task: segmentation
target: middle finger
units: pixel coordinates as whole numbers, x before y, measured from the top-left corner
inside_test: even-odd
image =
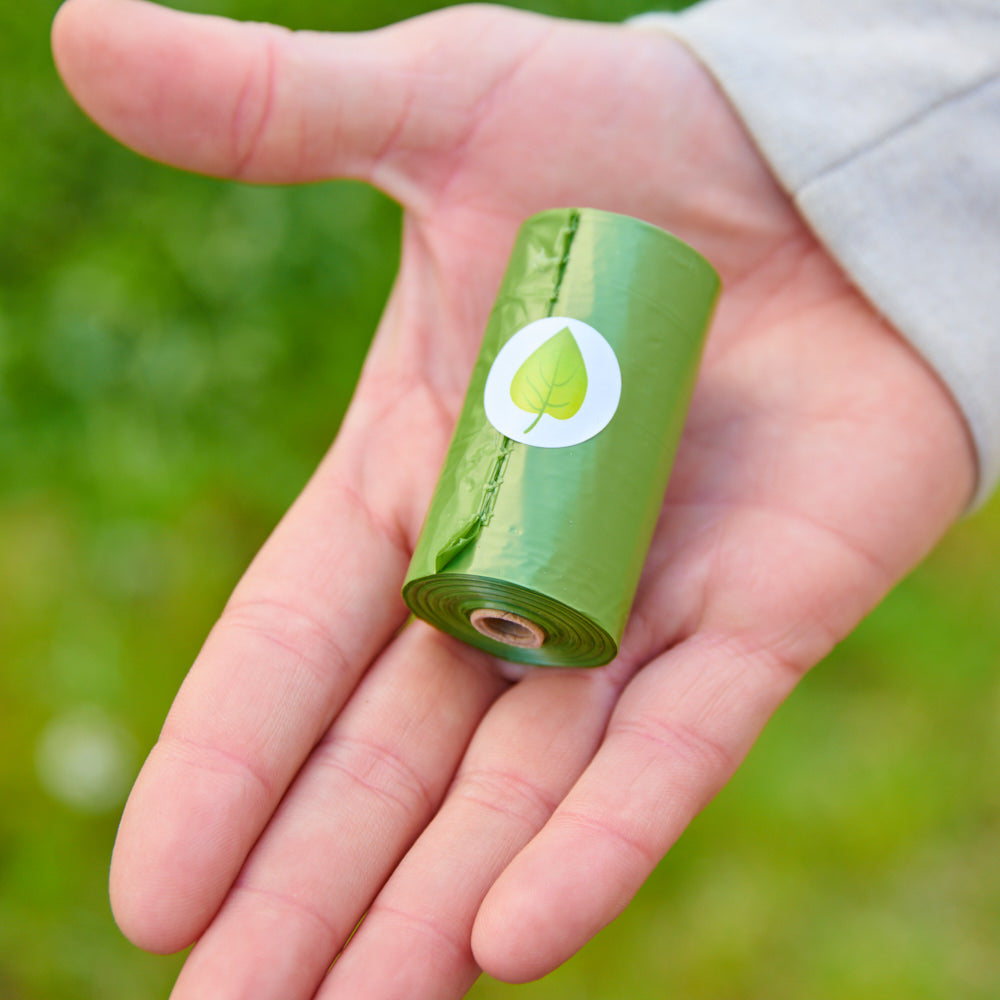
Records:
[[[494,880],[545,822],[577,778],[597,748],[618,690],[617,668],[592,670],[545,670],[535,670],[498,700],[480,724],[444,803],[429,826],[400,863],[318,993],[317,1000],[345,1000],[405,996],[409,1000],[451,1000],[464,995],[480,972],[470,951],[471,930],[478,908]]]

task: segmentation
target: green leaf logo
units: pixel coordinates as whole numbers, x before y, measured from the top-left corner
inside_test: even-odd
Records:
[[[482,404],[488,422],[508,440],[535,448],[563,448],[581,444],[602,431],[614,417],[623,393],[620,364],[611,345],[598,330],[578,318],[556,315],[535,319],[508,336],[491,363],[483,389]],[[547,414],[554,419],[542,419]]]
[[[546,413],[559,420],[567,420],[577,414],[587,395],[588,383],[587,371],[583,356],[568,325],[544,342],[525,360],[515,374],[510,386],[510,398],[518,408],[536,415],[534,420],[523,432],[529,433]]]

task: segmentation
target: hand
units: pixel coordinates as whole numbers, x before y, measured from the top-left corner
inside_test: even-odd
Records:
[[[549,972],[619,913],[694,815],[729,778],[765,722],[796,682],[929,548],[968,501],[976,470],[963,420],[937,378],[860,297],[805,228],[706,73],[681,45],[659,32],[552,20],[499,8],[454,8],[362,36],[311,34],[174,13],[134,0],[71,0],[59,14],[53,35],[58,65],[73,95],[103,127],[144,154],[194,170],[256,182],[298,182],[346,175],[370,180],[406,206],[402,266],[348,415],[332,451],[246,573],[183,685],[125,811],[112,865],[112,903],[123,930],[142,947],[165,952],[198,940],[173,994],[175,999],[458,998],[483,968],[501,979],[522,980]],[[399,590],[517,224],[541,208],[579,204],[634,214],[677,233],[716,263],[725,285],[684,440],[619,659],[593,671],[536,670],[510,686],[490,658],[418,624],[405,628]]]

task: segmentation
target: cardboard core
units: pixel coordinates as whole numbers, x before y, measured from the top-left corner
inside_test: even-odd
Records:
[[[507,645],[525,648],[540,648],[545,640],[546,634],[537,624],[516,614],[496,609],[479,608],[472,611],[470,615],[470,621],[474,628],[484,636]]]

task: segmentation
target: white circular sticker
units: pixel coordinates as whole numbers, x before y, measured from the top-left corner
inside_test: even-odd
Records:
[[[500,350],[487,377],[484,393],[484,405],[487,418],[498,431],[514,441],[545,448],[567,447],[587,440],[601,431],[615,414],[621,397],[621,374],[618,361],[612,347],[597,330],[582,321],[566,317],[552,316],[532,322],[515,333]]]

